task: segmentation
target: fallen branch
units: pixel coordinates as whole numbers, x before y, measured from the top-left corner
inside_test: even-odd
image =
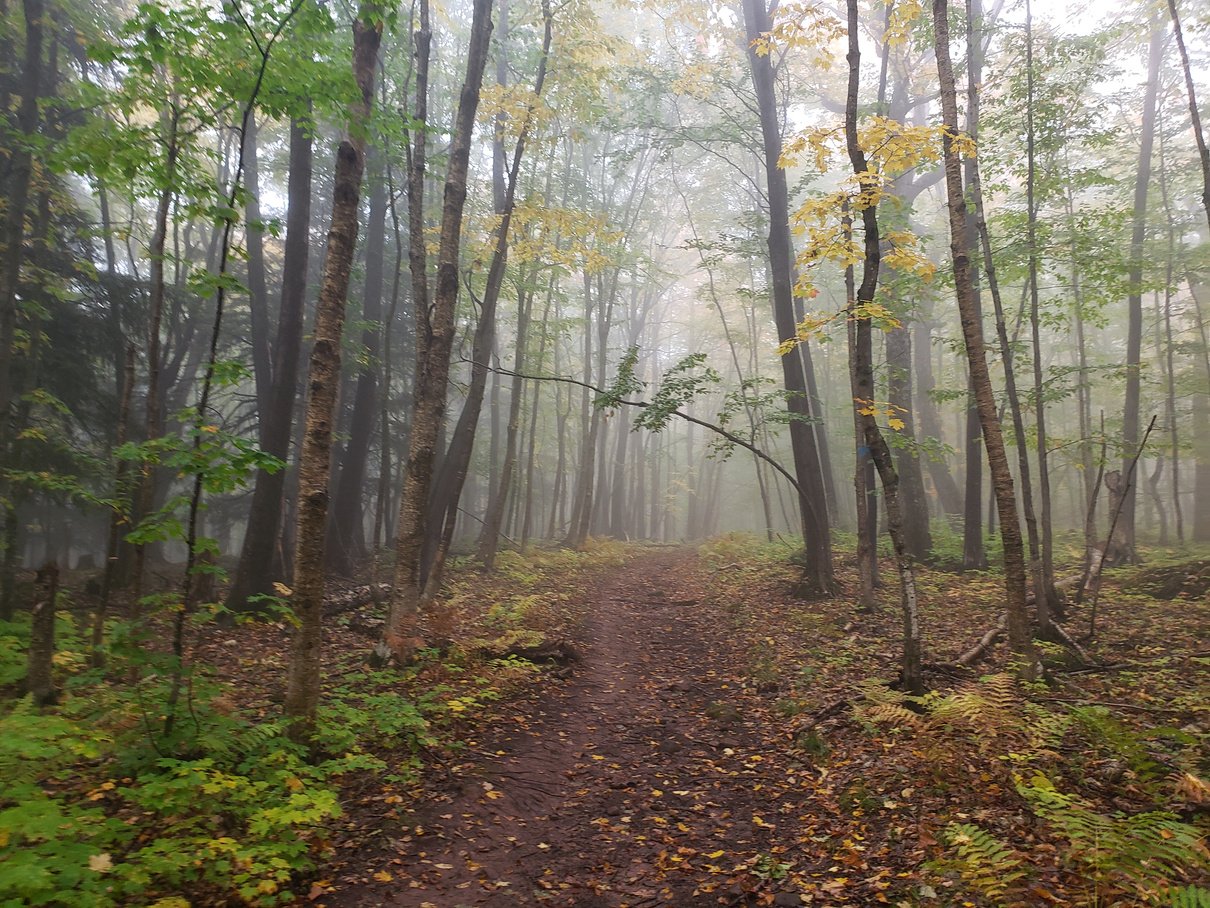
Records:
[[[1080,661],[1084,665],[1089,665],[1095,662],[1083,648],[1062,626],[1055,622],[1050,622],[1042,631],[1043,635],[1051,637],[1056,641],[1068,647]]]
[[[850,705],[850,700],[846,698],[835,701],[832,703],[820,710],[813,716],[809,722],[797,729],[797,733],[809,732],[823,722],[837,715]]]
[[[357,609],[367,605],[385,600],[391,594],[391,585],[379,583],[359,586],[333,593],[326,597],[324,601],[324,610],[331,614],[339,614]]]
[[[1056,702],[1090,706],[1099,706],[1112,709],[1118,709],[1130,711],[1156,713],[1171,715],[1183,715],[1189,713],[1191,709],[1176,709],[1165,707],[1151,706],[1118,702],[1098,701],[1080,697],[1044,697],[1041,702]]]
[[[1002,616],[996,626],[986,632],[977,644],[951,663],[947,667],[969,668],[979,661],[1004,634],[1006,629],[1006,616]]]

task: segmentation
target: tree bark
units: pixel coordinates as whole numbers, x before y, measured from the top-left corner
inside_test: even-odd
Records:
[[[313,147],[310,124],[301,118],[293,118],[290,123],[286,235],[282,282],[269,406],[259,414],[261,447],[267,453],[285,462],[289,456],[299,364],[301,356],[310,241],[312,193]],[[287,470],[257,473],[238,565],[226,605],[237,612],[254,607],[252,598],[273,594],[273,580],[285,576],[281,558],[277,556],[282,524]]]
[[[1176,0],[1168,0],[1168,7],[1174,30],[1174,36],[1181,61],[1182,71],[1186,87],[1192,128],[1199,153],[1199,160],[1203,183],[1202,198],[1203,206],[1210,222],[1210,153],[1202,127],[1200,112],[1196,96],[1195,84],[1184,40],[1183,31]]]
[[[435,592],[440,584],[458,513],[458,508],[471,459],[488,375],[488,360],[496,345],[496,314],[507,266],[510,229],[521,165],[532,124],[531,106],[524,114],[507,171],[497,167],[492,190],[499,220],[472,349],[471,378],[465,402],[454,431],[447,455],[440,466],[429,503],[428,521],[433,531],[426,540],[422,556],[423,584]],[[553,36],[553,28],[549,8],[544,8],[544,39],[534,86],[534,98],[541,98],[546,75],[547,57]],[[499,55],[497,79],[502,86],[508,66],[505,51],[508,36],[507,3],[500,6]],[[499,532],[507,496],[500,498],[501,489],[513,479],[500,477],[489,485],[489,512],[494,501],[500,510],[492,515],[496,521],[495,531]],[[498,131],[493,158],[502,161],[504,156],[502,139],[498,136],[504,125],[499,119],[496,125]],[[516,430],[510,404],[509,432],[515,461]],[[492,407],[493,416],[498,413],[498,407]],[[499,442],[493,430],[493,444]],[[435,559],[431,554],[436,544]]]
[[[968,373],[969,393],[965,417],[964,440],[965,465],[963,523],[963,570],[984,570],[988,565],[983,539],[982,513],[983,471],[982,429],[975,387],[975,378]],[[982,77],[983,53],[982,37],[983,13],[981,0],[967,0],[966,15],[968,34],[968,94],[966,115],[967,131],[973,141],[978,141],[979,127],[979,93],[969,88],[980,85]],[[972,284],[971,302],[973,318],[978,321],[982,331],[983,315],[979,287],[978,240],[974,219],[967,215],[965,241],[971,256],[968,267]],[[968,159],[964,162],[966,186],[975,183],[976,160]]]
[[[36,138],[40,122],[38,101],[42,90],[44,0],[23,0],[22,6],[25,23],[25,54],[21,77],[20,100],[16,118],[20,136],[10,151],[4,215],[3,256],[0,260],[0,446],[7,446],[10,409],[13,399],[12,362],[17,323],[17,296],[24,257],[25,217],[33,171]]]
[[[364,170],[365,136],[373,101],[374,76],[383,25],[377,0],[362,0],[353,27],[353,72],[361,97],[349,110],[349,127],[337,150],[333,187],[333,202],[326,257],[319,292],[313,347],[309,364],[306,418],[299,470],[299,498],[294,559],[295,576],[292,602],[298,622],[292,641],[284,712],[291,721],[290,734],[295,740],[308,741],[313,735],[321,686],[322,613],[325,576],[324,570],[325,526],[329,501],[329,476],[332,429],[340,378],[341,346],[349,282],[358,231],[358,210]]]
[[[492,30],[492,0],[475,0],[465,72],[450,147],[442,210],[436,281],[430,307],[423,202],[425,155],[424,127],[417,129],[409,176],[409,226],[414,300],[417,322],[417,357],[411,425],[398,525],[395,576],[383,647],[400,662],[410,662],[418,642],[417,625],[423,598],[422,549],[430,526],[427,515],[437,449],[445,419],[448,377],[455,326],[454,316],[459,288],[459,257],[471,141]],[[421,27],[416,34],[417,61],[416,74],[417,120],[426,124],[430,34],[428,0],[420,0]]]
[[[901,681],[903,689],[912,694],[923,694],[922,656],[916,588],[912,560],[904,537],[898,478],[889,447],[873,415],[874,385],[871,320],[855,309],[874,303],[882,257],[876,206],[868,203],[861,209],[864,237],[864,259],[861,283],[854,296],[849,299],[850,319],[855,321],[854,334],[853,390],[864,440],[881,479],[888,518],[888,530],[892,540],[900,581],[903,642]],[[859,180],[871,170],[857,134],[857,117],[860,71],[859,21],[857,0],[847,0],[849,74],[845,119],[846,146],[855,178]]]
[[[963,193],[961,162],[953,141],[959,130],[955,82],[949,44],[948,0],[932,0],[936,55],[944,124],[943,151],[952,265],[963,337],[999,514],[1004,555],[1006,612],[1009,645],[1017,657],[1032,660],[1029,619],[1026,608],[1026,576],[1023,546],[1012,477],[996,408],[994,392],[987,363],[983,327],[975,301],[975,290],[971,273],[966,204]]]
[[[371,444],[378,417],[378,406],[385,254],[387,190],[382,168],[374,166],[375,151],[370,150],[371,180],[366,242],[366,263],[362,318],[366,324],[360,341],[365,353],[357,375],[348,438],[339,472],[332,515],[328,525],[328,563],[331,570],[344,576],[351,576],[360,560],[367,554],[364,530],[366,495],[365,481]]]
[[[1135,185],[1128,280],[1129,290],[1127,305],[1128,323],[1126,361],[1126,384],[1123,414],[1122,446],[1123,458],[1122,476],[1126,477],[1117,534],[1106,553],[1106,559],[1111,564],[1138,560],[1135,546],[1136,484],[1129,469],[1130,461],[1138,447],[1140,427],[1142,317],[1142,287],[1147,219],[1147,205],[1164,34],[1163,29],[1157,26],[1152,31],[1149,46],[1148,78],[1143,101],[1140,153]]]
[[[743,7],[748,43],[747,54],[759,110],[769,211],[768,249],[771,269],[774,316],[779,339],[793,339],[797,333],[793,299],[793,254],[789,224],[787,176],[778,163],[783,146],[776,106],[775,74],[770,56],[758,54],[751,43],[771,29],[769,14],[762,0],[744,0]],[[791,418],[789,429],[796,476],[803,491],[799,496],[801,523],[805,547],[805,569],[801,586],[805,595],[831,595],[835,590],[828,519],[821,462],[811,423],[810,403],[802,363],[802,352],[796,344],[781,360],[789,414]]]
[[[59,581],[59,567],[51,560],[38,571],[35,586],[36,601],[33,607],[27,663],[26,686],[34,705],[39,708],[55,704],[59,700],[53,677],[53,659],[55,652],[55,618]]]

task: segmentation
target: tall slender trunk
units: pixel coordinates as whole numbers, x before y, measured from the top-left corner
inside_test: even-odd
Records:
[[[325,524],[328,510],[332,429],[340,380],[341,348],[349,281],[356,247],[360,194],[364,171],[365,137],[373,101],[374,78],[383,25],[377,0],[362,0],[353,27],[353,72],[361,98],[349,108],[349,127],[337,150],[333,187],[333,203],[326,255],[319,293],[313,346],[309,364],[307,409],[299,472],[299,495],[294,562],[294,588],[292,603],[299,622],[292,639],[284,713],[292,721],[289,734],[297,740],[307,741],[313,735],[321,686],[322,616],[325,579]]]
[[[20,135],[10,150],[3,228],[3,256],[0,260],[0,446],[7,445],[9,430],[9,413],[13,400],[12,362],[17,323],[17,297],[24,255],[25,218],[33,171],[34,141],[40,122],[38,102],[42,89],[44,0],[23,0],[22,6],[25,23],[25,53],[21,77],[20,99],[16,120]]]
[[[533,105],[524,112],[507,171],[498,167],[493,187],[499,221],[472,348],[471,378],[465,402],[454,431],[447,455],[440,466],[428,504],[428,522],[433,529],[422,549],[422,573],[425,589],[435,593],[440,584],[445,561],[453,536],[462,491],[470,465],[489,369],[489,360],[496,348],[496,314],[508,260],[509,236],[521,166],[532,124]],[[534,98],[541,98],[546,75],[547,57],[554,35],[549,7],[544,7],[544,38],[534,86]],[[507,4],[500,7],[500,59],[496,77],[503,79],[508,68],[504,48],[508,37]],[[498,137],[503,126],[498,120],[495,159],[503,158],[502,140]],[[489,483],[489,500],[499,492],[500,481]],[[498,445],[498,433],[493,425],[492,446]],[[498,406],[492,406],[493,420],[498,412]],[[493,451],[492,462],[494,471],[497,454]],[[495,388],[500,387],[497,374]]]
[[[1054,592],[1053,577],[1048,581],[1045,570],[1035,509],[1028,444],[1017,383],[1012,341],[1009,337],[990,236],[985,214],[981,182],[977,166],[969,169],[970,180],[968,190],[973,202],[977,234],[982,248],[985,272],[994,307],[996,328],[1005,378],[1006,404],[1011,416],[1016,445],[1023,514],[1028,538],[1031,571],[1038,608],[1039,623],[1044,629],[1050,626],[1051,614],[1057,607],[1057,596]],[[1028,214],[1027,236],[1032,244],[1037,226],[1032,224],[1033,212],[1032,113],[1032,81],[1027,106],[1027,142],[1029,159],[1027,184]],[[1029,250],[1030,264],[1030,277],[1023,292],[1023,306],[1025,297],[1036,300],[1036,259],[1031,245]],[[1040,344],[1035,343],[1034,358],[1036,387],[1040,386]],[[1027,59],[1032,60],[1032,41],[1027,32]],[[977,91],[973,83],[969,83],[971,92]],[[1027,10],[1027,29],[1030,22]]]
[[[744,0],[743,7],[748,42],[748,60],[759,109],[769,210],[768,248],[771,272],[774,315],[779,339],[790,339],[797,335],[793,298],[793,254],[789,224],[788,191],[785,171],[778,164],[782,149],[782,139],[776,105],[775,74],[770,56],[759,55],[751,43],[771,29],[769,14],[762,0]],[[796,476],[804,492],[799,498],[806,562],[801,586],[804,593],[810,595],[830,595],[835,589],[824,481],[819,452],[811,425],[811,409],[800,347],[796,345],[782,359],[783,378],[791,420],[789,429]]]
[[[1062,606],[1055,586],[1054,569],[1052,500],[1047,443],[1046,409],[1044,392],[1043,351],[1040,334],[1039,267],[1036,188],[1037,178],[1034,103],[1035,93],[1032,4],[1026,0],[1026,70],[1027,92],[1026,117],[1027,147],[1027,228],[1029,303],[1032,348],[1033,386],[1040,507],[1040,575],[1036,576],[1034,591],[1038,625],[1045,632],[1053,618],[1062,618]],[[1023,500],[1029,501],[1028,493],[1023,485]]]
[[[1163,337],[1157,343],[1166,384],[1166,418],[1169,429],[1172,468],[1171,489],[1177,544],[1184,544],[1184,519],[1180,496],[1180,441],[1176,401],[1176,388],[1172,318],[1172,302],[1175,286],[1176,227],[1168,193],[1165,133],[1161,123],[1159,131],[1160,146],[1159,151],[1160,165],[1158,175],[1162,206],[1165,217],[1165,279],[1162,311],[1158,313]]]
[[[339,472],[332,515],[328,525],[328,564],[335,572],[349,576],[366,553],[364,522],[366,495],[365,482],[372,439],[378,418],[379,379],[385,273],[384,267],[386,227],[387,190],[382,167],[375,165],[376,154],[371,149],[369,156],[371,182],[366,240],[366,263],[362,318],[366,325],[360,341],[366,355],[356,379],[348,438]]]
[[[459,258],[472,136],[492,29],[492,0],[475,0],[468,48],[466,73],[461,90],[448,157],[438,249],[436,280],[431,302],[428,289],[423,193],[425,158],[424,128],[417,129],[410,170],[409,226],[417,338],[417,356],[412,418],[399,518],[393,591],[383,642],[386,651],[402,662],[410,662],[418,642],[417,626],[425,588],[422,573],[422,551],[426,535],[431,529],[427,516],[437,450],[445,419],[448,383],[459,283]],[[416,75],[417,121],[426,124],[430,34],[428,0],[420,0],[421,29],[416,33],[417,59]]]
[[[302,343],[310,241],[312,193],[313,147],[310,124],[296,117],[290,123],[285,252],[269,406],[260,412],[260,433],[262,450],[285,462],[288,457],[294,421],[294,405]],[[255,606],[255,597],[273,594],[273,579],[286,576],[278,548],[281,538],[287,470],[273,472],[257,471],[244,539],[234,581],[227,598],[227,607],[239,611]]]
[[[873,304],[877,290],[881,259],[881,242],[875,205],[867,203],[862,209],[864,259],[861,284],[849,299],[850,318],[854,323],[853,397],[857,403],[863,438],[877,469],[882,486],[901,589],[901,613],[903,629],[903,649],[901,663],[901,681],[903,689],[913,694],[923,693],[922,656],[916,588],[912,559],[905,540],[898,479],[889,447],[873,415],[872,407],[862,405],[861,401],[873,401],[875,397],[872,344],[872,325],[869,317],[862,317],[856,309]],[[847,14],[849,78],[845,112],[845,129],[847,150],[855,178],[859,180],[871,170],[857,134],[857,117],[860,71],[858,0],[847,0]]]
[[[1147,199],[1154,139],[1157,102],[1165,30],[1154,24],[1150,38],[1148,73],[1143,103],[1140,150],[1135,185],[1129,267],[1128,272],[1126,383],[1123,416],[1122,441],[1124,486],[1122,490],[1122,506],[1115,536],[1110,542],[1106,557],[1110,564],[1138,560],[1135,546],[1136,484],[1128,467],[1139,447],[1141,390],[1142,302],[1142,287],[1147,219]]]
[[[988,565],[982,533],[983,458],[982,431],[974,377],[968,373],[969,390],[963,439],[965,456],[963,539],[963,570],[982,570]],[[981,0],[967,0],[966,17],[968,36],[968,94],[966,114],[967,132],[974,141],[978,142],[979,126],[979,93],[969,87],[978,87],[982,79],[983,56],[982,43],[983,12]],[[974,219],[967,216],[964,240],[971,255],[968,266],[972,285],[971,301],[973,318],[978,320],[982,331],[983,314],[979,287],[978,240]],[[974,183],[977,163],[972,157],[964,162],[966,186]]]
[[[1203,182],[1202,197],[1203,206],[1210,222],[1210,153],[1202,127],[1200,112],[1196,95],[1194,79],[1184,39],[1183,31],[1176,0],[1168,0],[1168,7],[1174,31],[1174,37],[1179,53],[1186,89],[1192,129],[1199,153],[1199,160]]]
[[[1026,576],[1023,546],[1011,472],[996,409],[995,396],[987,363],[983,327],[975,300],[975,290],[971,272],[968,215],[963,192],[961,159],[954,145],[954,136],[958,135],[957,94],[949,47],[948,0],[932,0],[936,55],[945,133],[942,139],[952,266],[961,324],[972,385],[975,395],[1000,521],[1004,556],[1006,624],[1010,646],[1018,658],[1028,658],[1032,661],[1029,619],[1026,607]]]
[[[931,396],[935,388],[935,380],[932,367],[931,327],[927,318],[919,317],[914,322],[912,328],[913,365],[915,370],[914,411],[917,416],[921,436],[942,441],[944,434],[936,406]],[[962,495],[945,460],[931,456],[926,458],[926,465],[936,493],[942,513],[950,517],[962,515]]]
[[[121,530],[127,519],[127,515],[121,507],[115,507],[110,516],[106,547],[106,555],[97,607],[94,613],[91,641],[91,660],[94,667],[100,667],[104,661],[103,645],[104,639],[104,626],[113,589],[118,576]],[[128,440],[132,398],[135,379],[136,357],[136,346],[128,343],[123,374],[124,379],[120,399],[115,447],[121,447]],[[129,461],[119,460],[115,468],[114,479],[114,499],[119,502],[127,500],[129,471]]]
[[[522,403],[524,395],[524,379],[514,375],[511,385],[504,454],[498,485],[489,499],[478,544],[478,555],[487,571],[493,569],[504,519],[506,506],[513,491],[516,468],[517,452]],[[526,344],[528,339],[533,293],[532,288],[523,294],[519,304],[517,334],[514,353],[514,372],[521,373],[526,372]]]
[[[1195,478],[1194,518],[1192,533],[1192,542],[1210,542],[1210,393],[1202,392],[1194,395],[1193,402],[1192,426]],[[1192,279],[1189,279],[1189,288],[1193,303],[1193,313],[1200,339],[1201,356],[1207,384],[1203,388],[1210,387],[1210,333],[1202,310],[1201,301]]]
[[[246,259],[254,382],[259,414],[263,417],[271,405],[271,387],[273,370],[263,234],[260,203],[259,128],[254,116],[250,121],[246,145],[245,184],[247,195],[245,226]],[[262,431],[259,441],[263,449],[265,442]],[[258,421],[258,428],[263,426],[263,421]]]
[[[164,265],[170,213],[174,192],[179,151],[178,135],[180,111],[174,104],[166,116],[168,133],[166,142],[164,182],[160,189],[149,253],[150,260],[148,304],[149,308],[146,349],[147,385],[145,395],[144,435],[148,441],[163,435],[163,361],[161,332],[165,312],[166,284]],[[150,464],[143,464],[137,488],[135,519],[144,519],[153,512],[157,495],[158,473]],[[135,547],[134,570],[137,600],[142,595],[148,545],[140,544]]]

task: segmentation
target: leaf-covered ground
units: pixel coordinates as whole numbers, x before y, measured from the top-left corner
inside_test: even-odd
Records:
[[[1210,807],[1207,682],[1210,560],[1185,553],[1148,552],[1148,564],[1107,575],[1087,664],[1054,645],[1040,646],[1046,677],[1019,684],[1000,644],[971,672],[948,666],[997,622],[1001,591],[998,576],[922,569],[919,575],[931,693],[912,700],[895,691],[900,619],[888,564],[878,609],[864,614],[846,593],[857,586],[840,552],[842,595],[816,603],[795,600],[793,549],[733,535],[695,549],[592,542],[583,552],[554,549],[502,554],[493,574],[458,565],[443,601],[449,647],[426,651],[404,672],[367,666],[384,607],[362,588],[331,591],[318,755],[305,753],[285,739],[280,701],[291,636],[287,620],[198,625],[191,637],[188,715],[175,739],[158,735],[165,680],[161,635],[102,669],[87,669],[86,596],[59,614],[61,703],[47,714],[10,697],[0,723],[0,900],[7,904],[206,906],[305,903],[330,906],[854,906],[1210,906],[1204,837]],[[23,672],[22,625],[0,628],[0,675],[11,687]],[[1087,605],[1072,607],[1067,629],[1079,637],[1092,619]]]
[[[415,679],[454,707],[417,783],[350,793],[347,819],[310,894],[315,903],[334,906],[564,905],[568,906],[721,905],[1202,905],[1206,852],[1195,831],[1206,811],[1206,597],[1158,600],[1130,588],[1130,571],[1107,579],[1090,667],[1073,667],[1058,650],[1046,652],[1051,682],[1022,688],[1000,673],[985,681],[946,670],[929,675],[936,693],[909,709],[894,691],[898,626],[894,589],[884,589],[882,610],[863,615],[847,597],[807,604],[789,597],[794,571],[786,549],[732,536],[701,549],[614,549],[565,568],[532,569],[516,558],[492,581],[464,574],[452,593],[459,628],[454,649],[470,656],[462,669],[436,660]],[[921,572],[929,661],[939,667],[969,647],[995,622],[1000,589],[996,576]],[[579,659],[536,672],[515,658],[483,664],[484,654],[542,639],[571,641]],[[1004,652],[997,648],[980,669],[1003,672]],[[1077,608],[1069,627],[1081,630],[1089,615]]]

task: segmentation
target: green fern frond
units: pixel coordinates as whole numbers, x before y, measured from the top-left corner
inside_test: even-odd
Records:
[[[1210,908],[1210,890],[1198,886],[1190,885],[1170,892],[1170,908]]]
[[[966,883],[987,897],[994,900],[1003,896],[1015,882],[1025,875],[1023,858],[1000,840],[977,825],[965,823],[952,823],[947,827],[944,838],[955,854],[952,864]]]

